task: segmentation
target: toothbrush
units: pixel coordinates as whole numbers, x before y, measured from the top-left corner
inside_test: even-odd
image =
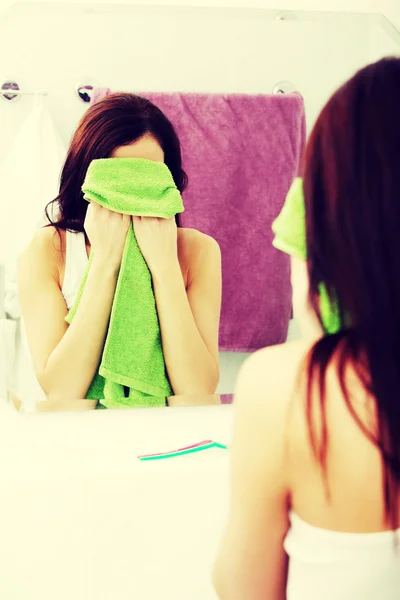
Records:
[[[228,449],[228,447],[222,444],[220,444],[211,440],[207,440],[205,441],[172,451],[161,453],[138,456],[138,460],[144,461],[157,460],[185,455],[209,449],[214,447],[224,449]]]

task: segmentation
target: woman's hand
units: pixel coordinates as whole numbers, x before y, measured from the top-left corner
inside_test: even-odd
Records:
[[[152,275],[156,277],[173,267],[178,266],[177,237],[177,226],[174,218],[167,219],[148,217],[137,217],[132,217],[136,238],[140,249]]]
[[[94,202],[89,204],[86,215],[84,226],[96,259],[106,263],[118,270],[122,261],[122,257],[128,231],[131,224],[131,219],[130,215],[125,215],[111,211]]]

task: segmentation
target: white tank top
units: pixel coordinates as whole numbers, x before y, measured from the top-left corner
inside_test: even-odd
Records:
[[[62,293],[69,311],[71,309],[75,301],[81,281],[86,271],[88,261],[85,237],[84,233],[78,232],[78,233],[66,231],[66,257],[64,279],[62,287]]]
[[[290,518],[291,526],[284,542],[284,548],[289,557],[289,566],[287,592],[287,600],[400,600],[400,528],[397,532],[359,533],[344,533],[317,528],[305,522],[292,512]],[[397,535],[398,549],[394,547]]]

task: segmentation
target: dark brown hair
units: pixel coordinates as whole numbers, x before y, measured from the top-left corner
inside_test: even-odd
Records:
[[[323,337],[311,350],[308,374],[307,408],[311,442],[317,458],[326,466],[327,430],[325,410],[325,380],[327,368],[334,354],[338,357],[338,376],[348,408],[366,435],[376,443],[381,452],[383,463],[383,485],[386,515],[393,529],[397,528],[400,486],[400,190],[399,181],[400,159],[400,58],[386,58],[361,70],[335,93],[320,114],[307,146],[303,176],[306,213],[308,268],[310,283],[310,301],[320,320],[319,295],[320,285],[325,284],[332,302],[337,301],[343,326],[337,334]],[[353,409],[345,383],[345,370],[349,363],[354,365],[365,388],[376,400],[378,420],[377,432],[369,432],[361,423]],[[314,383],[318,387],[321,412],[321,435],[317,435],[312,420]]]
[[[84,232],[84,222],[88,205],[81,190],[89,165],[94,159],[108,158],[116,148],[133,142],[148,134],[156,138],[164,153],[164,161],[171,173],[178,190],[182,193],[188,184],[187,176],[182,167],[182,162],[180,142],[172,124],[162,112],[147,99],[128,93],[114,93],[93,104],[84,114],[73,136],[62,171],[58,196],[46,206],[46,216],[50,223],[58,229],[66,229],[78,232]],[[59,217],[54,223],[49,214],[49,208],[53,203],[59,211]]]

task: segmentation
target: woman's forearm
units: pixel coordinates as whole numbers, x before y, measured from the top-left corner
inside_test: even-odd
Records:
[[[153,276],[153,283],[162,337],[162,342],[165,361],[170,381],[175,395],[201,394],[214,394],[218,384],[219,374],[218,366],[206,346],[200,334],[194,319],[188,299],[179,264],[175,263],[161,273]]]
[[[116,268],[103,262],[98,262],[94,259],[89,271],[82,297],[74,319],[60,342],[49,357],[40,380],[43,389],[48,399],[52,401],[59,401],[84,398],[95,374],[100,362],[115,290],[118,272]]]
[[[40,401],[36,404],[36,408],[37,412],[49,412],[78,411],[95,410],[98,402],[97,400],[73,399],[63,400],[54,401],[48,400]]]

